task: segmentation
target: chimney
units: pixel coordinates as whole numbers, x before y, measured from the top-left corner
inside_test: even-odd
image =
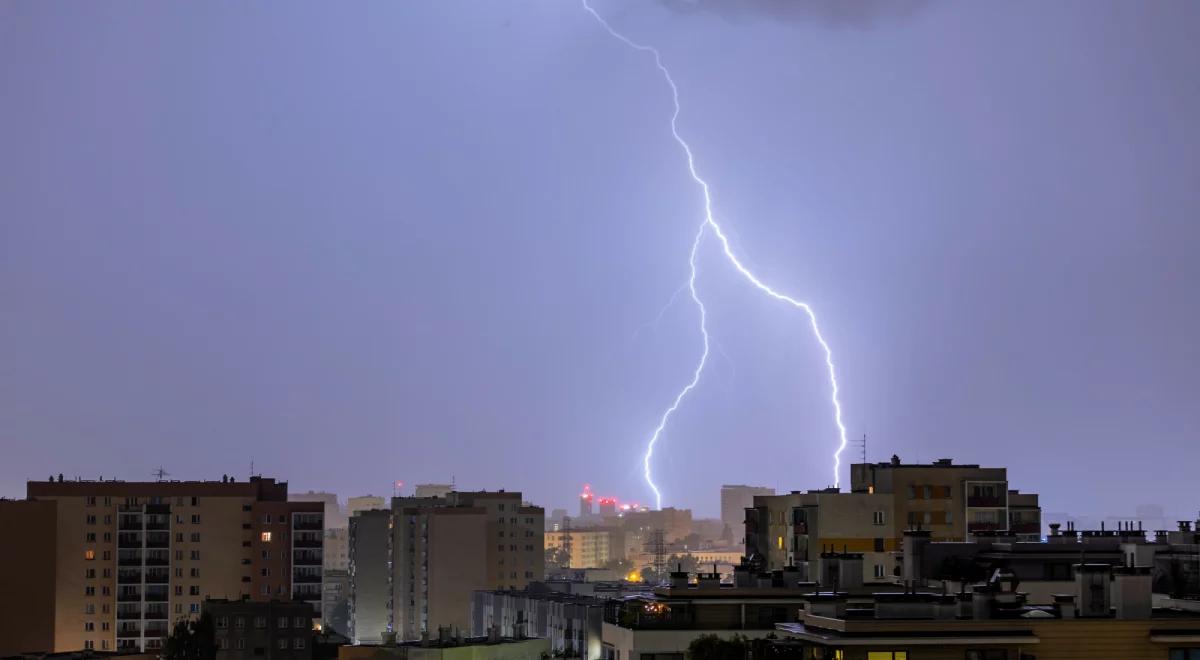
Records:
[[[1117,619],[1150,619],[1152,611],[1152,586],[1151,567],[1121,567],[1114,569],[1114,578],[1112,590],[1112,597]]]
[[[1049,526],[1050,532],[1050,536],[1055,537],[1060,535],[1059,531],[1061,527],[1061,523],[1050,523]]]
[[[1110,615],[1111,599],[1111,566],[1107,564],[1075,564],[1076,576],[1075,598],[1077,616],[1081,618],[1090,617],[1106,617]]]
[[[670,572],[670,580],[669,584],[671,589],[686,589],[688,586],[688,572],[680,570]],[[677,565],[677,569],[681,569],[681,565]]]
[[[994,585],[989,584],[975,586],[973,589],[972,598],[972,618],[977,619],[991,619],[995,603],[995,596]]]
[[[916,586],[922,584],[924,579],[922,566],[925,554],[925,548],[930,542],[930,532],[926,530],[907,530],[903,533],[902,550],[903,557],[902,572],[902,578],[905,583]]]
[[[736,588],[749,588],[754,586],[754,577],[750,570],[749,565],[743,563],[734,567],[734,584]]]
[[[1054,594],[1053,598],[1054,606],[1058,611],[1060,619],[1071,619],[1076,618],[1075,596],[1070,594]]]

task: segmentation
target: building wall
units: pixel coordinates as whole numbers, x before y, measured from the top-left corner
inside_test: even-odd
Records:
[[[616,653],[614,660],[642,660],[642,654],[680,654],[679,660],[682,660],[689,644],[697,638],[706,635],[715,635],[722,638],[730,638],[740,636],[753,639],[762,638],[774,632],[773,630],[738,630],[716,629],[711,630],[699,629],[675,630],[633,630],[605,622],[602,629],[602,640],[606,651],[612,651]]]
[[[543,639],[507,640],[501,643],[481,643],[450,647],[404,645],[398,646],[342,646],[338,648],[337,660],[541,660],[549,653],[549,643]]]
[[[355,643],[380,642],[383,633],[393,630],[391,569],[392,563],[392,516],[389,510],[370,510],[358,512],[350,518],[349,542],[350,552],[349,572],[350,598],[349,605],[351,638]]]
[[[487,514],[481,509],[473,507],[437,509],[429,517],[428,599],[424,602],[428,608],[427,629],[433,631],[438,626],[450,626],[464,631],[470,628],[470,608],[471,594],[476,590],[487,589],[497,582],[496,567],[486,561],[497,538],[487,532],[495,527],[488,522]]]
[[[294,601],[270,601],[266,602],[244,601],[206,601],[204,610],[212,615],[215,629],[215,641],[218,647],[216,660],[250,660],[260,658],[275,660],[309,660],[313,654],[312,612],[307,603]]]
[[[618,529],[602,528],[574,529],[569,532],[564,531],[544,532],[544,549],[564,547],[569,534],[571,546],[570,567],[575,568],[604,568],[612,561],[625,558],[625,543],[623,530]]]
[[[735,542],[744,542],[743,534],[745,515],[745,509],[753,506],[754,496],[769,496],[777,494],[774,488],[742,485],[722,485],[720,493],[720,509],[722,522],[729,527],[734,536]]]
[[[55,648],[56,598],[56,563],[57,507],[54,501],[20,501],[0,500],[0,529],[4,530],[5,541],[0,542],[0,566],[6,567],[0,574],[0,607],[0,657],[22,653],[51,651]]]

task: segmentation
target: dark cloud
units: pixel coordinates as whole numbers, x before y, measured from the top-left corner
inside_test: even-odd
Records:
[[[709,12],[731,21],[759,18],[782,21],[820,23],[842,27],[870,27],[882,21],[907,18],[930,4],[933,0],[660,0],[664,5],[676,11],[690,13]]]

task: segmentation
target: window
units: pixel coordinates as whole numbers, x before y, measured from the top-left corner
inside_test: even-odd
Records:
[[[110,515],[105,515],[104,518],[104,524],[107,525],[111,525],[112,523],[112,516]]]
[[[882,525],[886,524],[886,517],[884,511],[874,511],[873,514],[873,525]]]
[[[909,485],[908,490],[909,494],[908,495],[909,499],[917,499],[917,490],[916,486]]]
[[[95,578],[96,574],[96,573],[95,569],[89,568],[90,569],[86,569],[85,576],[86,578],[91,579]]]
[[[228,618],[229,617],[225,616],[215,618],[215,624],[216,628],[221,629],[228,629]]]
[[[84,559],[90,561],[95,559],[95,550],[86,550],[84,554]]]
[[[883,538],[874,538],[874,552],[885,552],[885,542]]]
[[[176,614],[182,614],[182,604],[180,603],[176,603],[174,607],[174,610]]]
[[[246,621],[244,617],[237,617],[235,620],[236,628],[240,629],[244,629]]]
[[[778,536],[777,539],[777,549],[782,550],[784,547],[784,541],[783,536]]]
[[[182,596],[183,592],[183,586],[181,585],[176,585],[174,589],[175,591],[175,595],[178,596]]]
[[[198,614],[200,611],[200,603],[191,603],[189,607],[189,612],[192,614]]]
[[[90,650],[94,648],[94,644],[93,640],[85,640],[84,645],[85,650]]]
[[[300,637],[294,638],[293,647],[295,649],[300,650],[305,648],[305,639]]]
[[[266,628],[266,617],[261,616],[257,616],[254,620],[254,628]]]
[[[294,622],[294,627],[298,629],[303,629],[309,627],[308,623],[304,617],[295,617]]]
[[[235,641],[235,648],[241,650],[245,650],[245,639],[240,638]]]
[[[282,524],[286,523],[286,518],[283,514],[279,514],[277,518],[277,523]]]
[[[183,560],[183,551],[181,550],[176,550],[175,557],[176,560],[179,561]]]
[[[107,550],[106,550],[102,552],[102,559],[107,561],[112,559],[112,555],[111,557],[111,551]]]
[[[1174,648],[1170,650],[1169,660],[1200,660],[1200,647],[1193,647],[1189,648]]]
[[[107,543],[112,541],[112,536],[110,532],[105,532],[103,535],[103,541]]]
[[[283,616],[278,618],[277,627],[280,628],[287,628],[289,621],[289,617]]]
[[[228,639],[225,637],[218,637],[216,641],[217,641],[217,645],[218,649],[223,650],[228,650]]]
[[[112,573],[111,569],[107,568],[103,569],[102,570],[102,577],[107,578],[108,578],[112,577]]]
[[[196,497],[191,497],[191,506],[198,506],[198,498]]]
[[[194,524],[200,524],[200,515],[198,514],[192,514],[191,517],[191,523]]]
[[[272,539],[272,533],[268,531],[261,532],[261,542],[270,542]]]
[[[200,595],[200,590],[198,585],[193,585],[189,587],[189,595],[196,596]]]
[[[91,615],[95,613],[95,605],[91,603],[85,604],[85,614]]]
[[[287,638],[279,638],[277,641],[278,649],[288,649],[288,642]]]
[[[270,569],[269,567],[265,567],[261,569],[260,573],[262,577],[269,577],[271,573],[270,574]]]
[[[110,623],[106,621],[101,623],[101,629],[102,631],[106,631],[110,630]]]
[[[96,519],[97,519],[95,515],[87,515],[85,520],[87,525],[95,525],[96,523]]]
[[[93,532],[86,533],[85,542],[92,543],[96,542],[96,534]]]
[[[199,560],[200,558],[200,554],[198,550],[194,550],[190,551],[190,559],[193,560]]]
[[[95,628],[94,622],[89,621],[84,623],[84,628],[85,632],[93,632]]]
[[[182,578],[183,576],[183,569],[181,568],[175,568],[174,573],[175,577],[178,578]]]
[[[907,651],[868,651],[867,656],[867,660],[907,660]]]
[[[199,578],[200,574],[199,568],[191,568],[190,571],[190,577],[195,578]]]
[[[944,512],[944,520],[945,524],[952,524],[953,520],[952,511],[948,510]]]
[[[270,586],[268,585],[263,585],[260,590],[260,593],[265,596],[269,596],[270,594]]]
[[[261,554],[262,559],[267,560],[270,558],[270,554],[269,550],[263,550],[262,549]]]
[[[86,506],[87,506],[91,507],[96,505],[96,497],[94,496],[90,496],[86,497]]]
[[[190,536],[190,541],[193,542],[199,542],[200,540],[200,533],[198,532],[193,532]]]
[[[102,595],[107,596],[111,595],[110,588],[109,586],[103,586],[102,585],[101,590]]]

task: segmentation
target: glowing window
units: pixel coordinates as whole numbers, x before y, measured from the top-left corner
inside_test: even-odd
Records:
[[[93,550],[86,550],[85,553],[85,560],[94,560],[95,558],[95,551]]]
[[[261,532],[261,540],[264,542],[270,542],[272,538],[272,533],[268,531]]]
[[[777,539],[777,549],[782,550],[784,547],[784,541],[783,536],[778,536]]]

